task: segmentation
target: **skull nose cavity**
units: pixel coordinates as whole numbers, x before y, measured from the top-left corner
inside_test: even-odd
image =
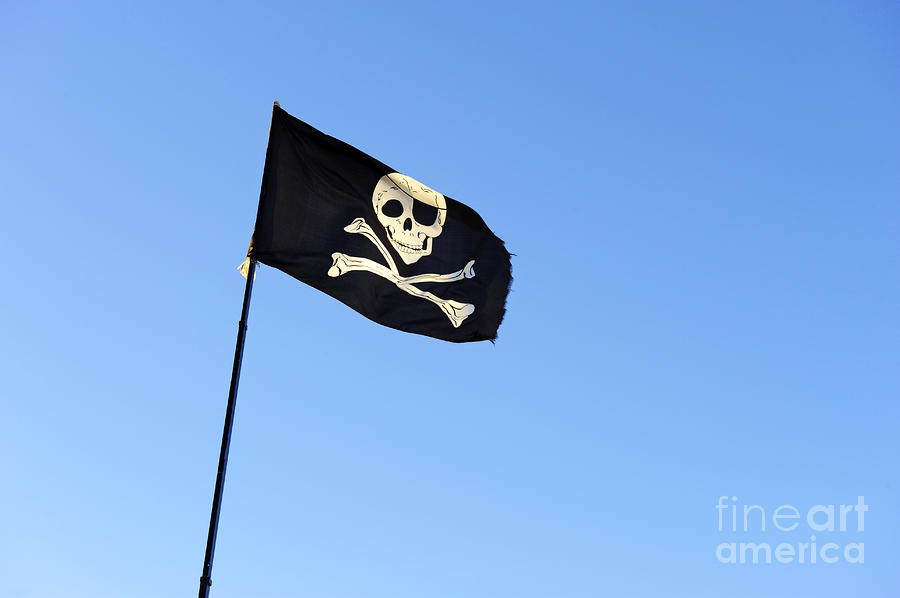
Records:
[[[403,230],[406,231],[410,231],[412,228],[412,221],[410,218],[406,218],[403,223]]]

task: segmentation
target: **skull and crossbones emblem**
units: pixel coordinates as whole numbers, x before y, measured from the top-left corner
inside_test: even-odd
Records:
[[[395,172],[381,177],[373,191],[372,202],[379,222],[384,229],[391,245],[405,264],[410,265],[432,252],[434,241],[442,232],[447,210],[444,196],[410,177]],[[400,289],[414,296],[430,301],[439,307],[455,328],[474,312],[474,305],[441,298],[414,285],[424,283],[448,283],[475,277],[474,260],[469,261],[461,270],[447,274],[423,274],[407,277],[400,276],[395,262],[388,250],[364,218],[355,218],[344,230],[349,233],[361,234],[374,244],[386,261],[386,265],[364,258],[351,256],[338,252],[332,254],[333,262],[327,273],[330,277],[337,277],[352,271],[367,271],[391,281]]]

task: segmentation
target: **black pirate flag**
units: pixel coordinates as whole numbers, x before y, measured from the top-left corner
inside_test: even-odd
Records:
[[[502,320],[511,277],[510,254],[474,210],[389,167],[348,144],[326,135],[274,106],[257,218],[248,257],[276,268],[328,294],[376,322],[400,330],[456,342],[494,340]]]

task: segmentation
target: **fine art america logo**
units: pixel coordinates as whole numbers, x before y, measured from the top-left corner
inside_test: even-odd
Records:
[[[736,496],[720,496],[716,505],[719,532],[730,540],[719,543],[715,552],[718,562],[730,564],[816,564],[820,563],[831,564],[842,562],[856,564],[864,564],[864,545],[861,535],[865,528],[865,514],[869,508],[865,503],[864,496],[858,496],[855,504],[817,505],[804,509],[788,504],[767,509],[759,504],[742,504]],[[777,537],[775,542],[761,541]]]

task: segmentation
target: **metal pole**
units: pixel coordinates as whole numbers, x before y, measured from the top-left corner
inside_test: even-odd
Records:
[[[202,575],[200,579],[199,598],[207,598],[209,594],[209,589],[212,583],[211,575],[225,476],[234,416],[247,324],[252,288],[257,262],[251,258],[247,272],[247,279],[244,293],[241,317],[239,324],[230,386],[218,465],[218,469],[209,526],[208,537]]]

